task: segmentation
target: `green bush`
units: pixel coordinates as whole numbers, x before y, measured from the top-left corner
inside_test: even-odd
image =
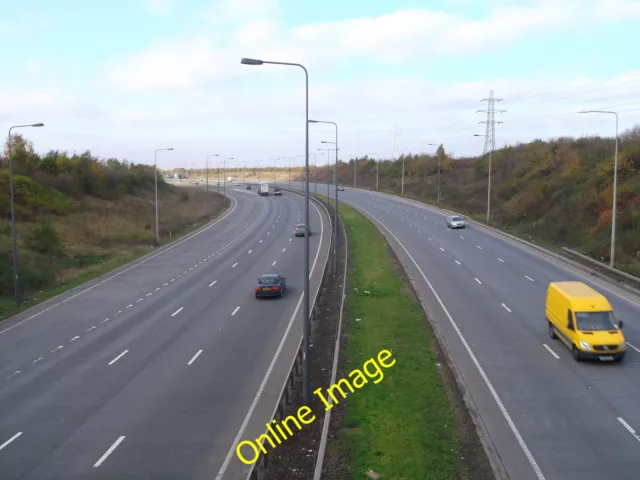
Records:
[[[58,256],[62,254],[62,241],[49,220],[46,219],[39,222],[39,224],[32,230],[28,234],[25,239],[25,243],[28,249],[32,251],[45,254]]]

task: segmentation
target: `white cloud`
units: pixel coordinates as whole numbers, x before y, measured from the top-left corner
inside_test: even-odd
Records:
[[[157,14],[165,14],[172,10],[175,6],[176,0],[145,0],[145,3],[148,9]]]
[[[517,6],[502,6],[481,20],[476,20],[453,14],[422,9],[404,10],[381,16],[299,26],[288,30],[276,21],[277,5],[275,0],[224,0],[208,12],[216,20],[244,20],[236,25],[232,35],[223,38],[214,26],[189,35],[165,39],[127,57],[114,59],[106,75],[116,85],[127,90],[150,91],[173,88],[195,88],[223,78],[243,75],[246,70],[237,64],[243,55],[303,62],[310,69],[318,70],[344,65],[361,57],[385,63],[396,64],[499,49],[531,35],[568,31],[572,27],[585,29],[595,24],[640,16],[640,2],[633,0],[564,0],[560,2],[548,0],[531,0]]]

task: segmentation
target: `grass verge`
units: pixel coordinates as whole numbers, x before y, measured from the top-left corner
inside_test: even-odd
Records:
[[[438,354],[423,312],[409,288],[396,271],[396,266],[384,238],[370,221],[348,206],[341,204],[339,211],[348,232],[350,265],[346,306],[347,321],[345,327],[346,344],[344,372],[363,367],[362,363],[384,349],[391,350],[397,363],[385,372],[385,378],[377,385],[369,383],[362,392],[357,392],[342,402],[341,427],[328,448],[329,456],[337,454],[346,456],[350,478],[362,478],[369,470],[379,474],[384,479],[444,479],[465,478],[459,438],[459,420],[442,377]]]

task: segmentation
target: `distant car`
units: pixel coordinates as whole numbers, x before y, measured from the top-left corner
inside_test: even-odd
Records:
[[[458,216],[450,216],[448,217],[447,218],[447,226],[452,229],[461,228],[465,228],[465,223],[462,217]]]
[[[255,289],[255,298],[270,297],[276,297],[281,298],[286,290],[286,278],[277,274],[266,274],[259,277]]]
[[[305,224],[299,224],[295,226],[294,235],[297,237],[301,236],[305,236],[305,235],[308,229],[308,235],[311,236],[311,230],[306,228]]]
[[[344,187],[340,186],[338,186],[338,190],[341,191],[345,191]]]
[[[274,195],[278,196],[282,196],[282,190],[280,188],[276,188],[274,191]]]
[[[251,186],[247,184],[245,188],[247,190],[251,190]]]

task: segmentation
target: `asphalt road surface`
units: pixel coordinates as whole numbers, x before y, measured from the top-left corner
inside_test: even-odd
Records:
[[[338,197],[368,214],[386,235],[414,279],[419,292],[454,358],[475,409],[481,418],[481,431],[494,451],[492,455],[512,480],[542,479],[553,480],[639,479],[640,473],[640,298],[607,282],[506,237],[474,225],[458,230],[447,230],[445,212],[397,197],[347,187]],[[628,351],[624,364],[576,363],[563,343],[548,337],[544,311],[546,290],[550,281],[583,280],[608,297],[619,319],[623,319]],[[326,194],[326,185],[317,185],[318,194]]]
[[[234,203],[228,215],[197,233],[144,258],[0,324],[0,479],[164,479],[217,478],[241,478],[246,467],[228,455],[236,436],[263,428],[274,408],[280,388],[291,363],[293,347],[300,340],[304,239],[292,237],[295,224],[303,219],[303,197],[289,192],[281,197],[263,197],[240,188],[228,191]],[[318,289],[328,250],[330,226],[325,212],[312,206],[310,212],[315,235],[311,235],[312,293]],[[287,278],[287,291],[283,299],[254,299],[253,289],[258,275],[277,272]],[[274,360],[276,352],[284,354]]]

